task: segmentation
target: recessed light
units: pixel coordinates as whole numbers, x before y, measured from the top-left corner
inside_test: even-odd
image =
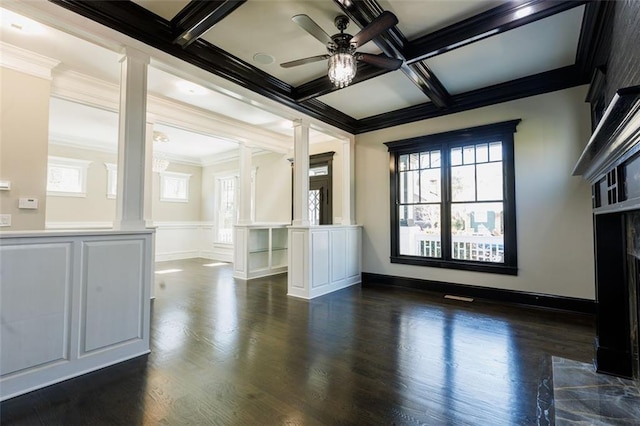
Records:
[[[176,84],[179,90],[186,94],[195,95],[202,95],[207,93],[207,89],[201,86],[191,82],[183,80],[179,80]]]
[[[272,56],[265,53],[257,53],[253,56],[253,60],[257,63],[264,65],[269,65],[275,62],[275,58]]]

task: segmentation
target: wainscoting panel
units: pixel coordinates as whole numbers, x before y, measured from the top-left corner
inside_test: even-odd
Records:
[[[323,230],[321,231],[315,230],[311,234],[311,252],[314,255],[310,258],[311,270],[311,288],[318,288],[329,284],[330,280],[330,264],[329,241],[329,230]]]
[[[236,260],[234,263],[234,274],[247,274],[247,263],[246,258],[248,250],[246,243],[248,242],[247,233],[249,232],[248,228],[234,227],[234,238],[235,242],[234,247],[234,259]]]
[[[289,295],[292,291],[291,287],[295,288],[296,295],[300,294],[300,290],[305,290],[308,283],[307,270],[306,266],[308,261],[307,259],[308,253],[307,242],[307,233],[303,230],[299,230],[289,229],[289,242],[288,261],[289,267],[288,274],[288,279],[290,284]]]
[[[149,353],[150,293],[152,277],[153,229],[134,231],[93,230],[22,232],[0,233],[0,306],[1,310],[0,375],[0,401],[144,354]]]
[[[17,245],[0,247],[0,269],[1,273],[0,290],[1,311],[0,354],[0,372],[2,376],[54,362],[68,359],[70,324],[70,301],[72,285],[71,265],[73,253],[71,242],[64,243],[40,244],[31,246]]]
[[[142,240],[132,240],[128,241],[94,241],[83,243],[83,276],[81,288],[84,301],[81,323],[84,353],[114,345],[130,340],[142,338],[142,323],[144,306],[142,297],[143,293],[143,275],[144,249]]]
[[[349,259],[347,254],[348,250],[347,244],[348,238],[347,239],[348,233],[341,230],[336,231],[331,231],[330,235],[331,239],[331,278],[332,282],[340,281],[346,278],[346,270]]]
[[[223,253],[221,257],[226,254],[225,258],[219,258],[214,256],[215,249],[214,244],[214,233],[213,224],[206,222],[155,222],[156,232],[156,246],[155,261],[163,261],[201,257],[208,258],[212,258],[223,261],[230,261],[231,252]]]

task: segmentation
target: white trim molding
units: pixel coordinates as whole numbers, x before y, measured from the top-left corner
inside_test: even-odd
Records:
[[[61,63],[60,61],[26,50],[4,42],[0,41],[0,66],[47,80],[52,80],[52,70]]]

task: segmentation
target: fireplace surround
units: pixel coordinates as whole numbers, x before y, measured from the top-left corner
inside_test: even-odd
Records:
[[[640,273],[640,85],[618,90],[600,120],[574,169],[573,175],[582,175],[592,186],[594,224],[597,319],[596,355],[595,364],[598,372],[624,377],[638,379],[640,372],[640,337],[639,333]]]

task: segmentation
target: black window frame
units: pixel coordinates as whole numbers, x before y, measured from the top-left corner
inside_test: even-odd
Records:
[[[385,143],[388,148],[390,160],[390,232],[391,249],[390,262],[394,263],[492,273],[514,275],[518,274],[515,179],[514,135],[521,119],[517,119],[475,127],[422,136]],[[502,141],[504,248],[504,262],[499,263],[457,259],[452,259],[451,244],[451,208],[452,202],[450,190],[450,150],[455,147],[467,145],[495,142]],[[441,205],[441,258],[433,258],[400,254],[399,225],[400,184],[399,159],[401,155],[426,151],[440,149],[442,194]]]

